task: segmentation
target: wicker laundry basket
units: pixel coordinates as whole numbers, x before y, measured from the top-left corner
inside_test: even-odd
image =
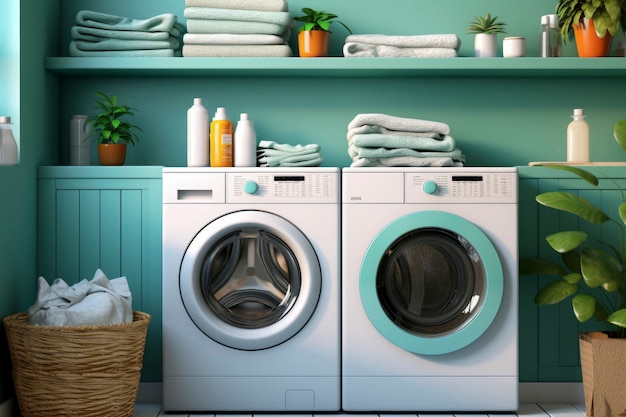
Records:
[[[6,330],[13,369],[13,377],[19,407],[22,417],[94,417],[98,416],[117,417],[132,416],[140,380],[147,330],[150,319],[150,314],[135,311],[133,323],[114,325],[82,326],[36,326],[28,324],[28,313],[17,313],[2,319]]]

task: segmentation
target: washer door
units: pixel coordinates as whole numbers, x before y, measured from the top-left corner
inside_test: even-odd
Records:
[[[305,325],[314,312],[320,296],[321,286],[321,270],[317,256],[311,244],[301,231],[288,221],[276,215],[260,211],[242,211],[228,214],[215,220],[202,229],[191,242],[182,260],[180,271],[180,287],[182,300],[189,315],[197,327],[213,340],[228,347],[245,350],[257,350],[273,347],[291,338]]]
[[[419,354],[443,354],[455,351],[471,344],[485,332],[496,317],[503,296],[503,269],[497,252],[490,240],[476,225],[454,214],[437,211],[423,211],[409,214],[396,220],[384,228],[375,238],[365,254],[360,273],[360,292],[363,305],[371,322],[382,335],[391,342],[408,351]]]

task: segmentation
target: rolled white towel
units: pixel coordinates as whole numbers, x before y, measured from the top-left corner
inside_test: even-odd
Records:
[[[459,56],[457,50],[452,48],[409,48],[384,45],[377,45],[361,43],[349,42],[344,44],[343,51],[344,57],[348,58],[361,57],[399,57],[422,58],[451,58]]]
[[[236,9],[248,10],[271,11],[288,11],[288,4],[286,0],[185,0],[185,5],[188,7],[204,7],[213,8]]]
[[[183,43],[189,45],[275,45],[284,44],[285,42],[283,38],[276,35],[254,34],[206,34],[186,33],[183,37]]]
[[[366,113],[356,115],[354,119],[348,124],[348,130],[366,125],[375,125],[383,127],[387,129],[398,131],[417,132],[436,132],[446,136],[450,133],[450,129],[448,125],[441,122],[395,116],[379,113]]]
[[[357,35],[349,35],[345,40],[346,43],[360,43],[378,45],[383,45],[407,48],[447,48],[458,49],[460,45],[460,38],[455,34],[437,34],[417,35],[401,36],[374,34],[359,34]]]

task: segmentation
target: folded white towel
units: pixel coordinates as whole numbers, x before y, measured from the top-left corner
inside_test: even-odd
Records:
[[[170,48],[166,49],[129,50],[83,50],[79,48],[76,41],[70,41],[69,46],[69,55],[73,57],[171,57],[180,56],[180,50],[175,50]]]
[[[363,148],[353,145],[348,145],[348,153],[352,160],[361,158],[374,159],[404,156],[421,157],[449,157],[456,161],[465,162],[465,157],[458,148],[448,152],[426,151],[421,151],[404,148],[397,148],[389,149],[381,147],[379,148]]]
[[[110,30],[86,27],[82,26],[73,26],[71,29],[71,35],[72,39],[85,41],[96,42],[106,39],[135,40],[142,40],[153,41],[166,40],[172,37],[179,38],[181,34],[182,25],[177,24],[168,32],[154,32],[140,31],[118,30]]]
[[[282,45],[182,45],[182,57],[289,57],[293,56],[290,46],[284,44]]]
[[[460,38],[455,34],[437,34],[419,35],[401,36],[374,34],[360,34],[346,36],[345,43],[354,43],[392,46],[404,48],[445,48],[458,49],[460,45]]]
[[[280,152],[291,153],[316,152],[320,150],[320,144],[309,144],[303,145],[299,144],[295,145],[278,143],[274,141],[266,140],[260,140],[258,146],[258,152],[272,152],[268,150],[275,150]]]
[[[166,40],[157,40],[153,41],[149,40],[131,40],[109,39],[105,39],[95,42],[77,40],[73,42],[76,48],[83,51],[119,51],[142,50],[147,50],[170,49],[174,50],[180,48],[180,41],[178,38],[170,37]]]
[[[451,136],[447,135],[442,140],[429,138],[395,135],[373,134],[354,135],[348,142],[348,144],[363,148],[388,148],[386,149],[401,148],[412,149],[422,151],[428,151],[449,152],[455,149],[456,145],[454,140]]]
[[[286,38],[292,32],[288,26],[270,23],[258,22],[252,22],[232,20],[191,19],[187,19],[187,30],[189,33],[204,34],[264,34],[277,35]]]
[[[422,58],[451,58],[459,56],[455,48],[404,48],[385,45],[374,45],[370,44],[349,42],[344,44],[343,51],[344,57],[348,58],[369,57],[384,57],[388,58],[393,57]]]
[[[376,125],[391,130],[409,132],[434,132],[446,135],[450,134],[450,129],[448,125],[441,122],[418,119],[402,117],[378,113],[365,113],[356,115],[348,125],[348,130],[367,125]]]
[[[213,8],[236,9],[268,11],[288,11],[288,4],[286,0],[185,0],[185,5],[188,7],[204,7]]]
[[[70,287],[63,279],[55,279],[51,287],[43,277],[39,277],[38,282],[39,287],[36,301],[28,310],[30,324],[56,326],[103,325],[129,323],[133,321],[132,298],[126,277],[121,277],[109,280],[99,268],[91,281],[83,280]]]
[[[360,158],[353,161],[350,166],[353,167],[440,167],[463,166],[463,162],[455,162],[452,158],[444,157],[423,157],[401,156],[399,157],[377,158],[370,159],[366,158]]]
[[[183,43],[189,45],[275,45],[286,44],[283,38],[276,35],[254,34],[208,34],[186,33],[183,38]]]
[[[419,132],[403,131],[391,130],[381,126],[371,125],[362,125],[349,129],[347,135],[347,139],[350,140],[354,135],[367,134],[380,134],[389,135],[406,136],[417,137],[430,138],[434,139],[443,140],[445,136],[438,132]]]
[[[173,27],[177,20],[177,16],[171,13],[158,15],[147,19],[137,19],[109,14],[102,13],[88,10],[78,11],[76,18],[77,25],[103,29],[114,30],[145,31],[154,32],[169,32]]]
[[[271,23],[281,25],[288,25],[293,22],[293,18],[289,12],[274,12],[250,10],[223,9],[217,8],[193,7],[188,7],[184,9],[184,16],[188,19],[208,19],[212,20],[245,21]]]

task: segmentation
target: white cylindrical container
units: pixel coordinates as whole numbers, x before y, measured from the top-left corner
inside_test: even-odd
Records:
[[[70,164],[72,165],[83,166],[90,165],[90,148],[87,139],[88,135],[86,128],[88,116],[86,115],[74,115],[70,121],[69,147],[70,153]]]
[[[190,167],[204,167],[209,166],[209,114],[207,108],[203,106],[201,98],[194,98],[194,103],[187,113],[187,165]]]
[[[506,37],[503,41],[503,57],[507,58],[520,57],[524,57],[526,49],[526,41],[524,37]]]
[[[574,109],[574,112],[572,116],[573,120],[569,124],[567,128],[567,162],[574,162],[585,163],[590,161],[590,137],[590,130],[588,124],[585,120],[584,111],[583,109]]]
[[[0,165],[18,165],[18,151],[17,144],[12,132],[11,125],[11,118],[7,116],[0,116]]]
[[[256,161],[257,139],[253,123],[249,118],[248,113],[242,113],[236,127],[234,141],[234,167],[252,167],[256,166]]]

